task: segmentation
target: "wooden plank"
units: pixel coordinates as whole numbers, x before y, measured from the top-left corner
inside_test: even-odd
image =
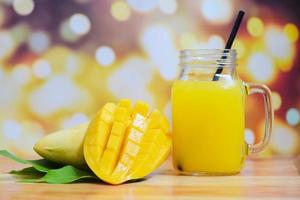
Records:
[[[170,161],[166,162],[163,166],[144,181],[129,183],[118,186],[114,186],[97,183],[84,183],[57,185],[40,183],[36,184],[28,184],[16,183],[12,176],[3,172],[16,167],[21,167],[13,162],[0,158],[0,171],[4,174],[0,174],[0,200],[17,199],[39,199],[43,200],[54,199],[102,199],[137,199],[141,200],[154,199],[211,199],[249,199],[253,198],[258,199],[300,199],[300,178],[292,158],[253,159],[247,160],[245,167],[241,174],[233,176],[215,176],[211,177],[205,176],[199,177],[175,175],[171,168]]]

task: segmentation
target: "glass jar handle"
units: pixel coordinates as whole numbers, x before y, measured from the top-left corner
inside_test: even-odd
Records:
[[[270,89],[266,86],[262,84],[258,84],[248,83],[246,85],[247,93],[248,95],[255,94],[260,94],[262,95],[264,100],[265,120],[265,129],[264,134],[262,139],[259,143],[255,144],[248,144],[248,149],[250,153],[258,153],[264,150],[267,145],[269,142],[272,130],[273,122],[274,118],[274,114],[272,106],[271,97],[271,93]]]

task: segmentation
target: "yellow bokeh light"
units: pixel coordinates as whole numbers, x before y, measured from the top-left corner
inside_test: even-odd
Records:
[[[34,1],[32,0],[14,0],[13,3],[13,8],[17,14],[24,16],[31,14],[34,8]]]
[[[128,4],[122,1],[118,1],[114,2],[111,6],[111,10],[110,11],[112,16],[118,21],[125,21],[129,19],[131,14],[130,8],[129,8]]]
[[[273,128],[272,135],[269,146],[275,152],[282,155],[289,155],[297,153],[299,151],[300,143],[300,139],[299,135],[296,130],[286,124],[280,120],[276,120]],[[265,126],[261,125],[261,129],[263,132],[264,127]]]
[[[179,39],[179,43],[181,47],[181,48],[186,49],[193,48],[196,43],[198,43],[198,40],[196,36],[193,32],[185,32],[187,33],[183,33],[180,37]]]
[[[298,29],[296,25],[291,23],[289,23],[285,25],[283,31],[291,42],[295,42],[297,41],[299,37],[299,33]]]
[[[279,110],[281,106],[282,102],[282,100],[280,94],[274,91],[272,91],[272,102],[274,110]]]
[[[256,17],[251,17],[247,22],[247,30],[251,36],[256,37],[261,36],[263,34],[264,28],[264,24],[262,20],[260,18]]]
[[[63,20],[61,24],[59,30],[60,37],[66,41],[70,42],[74,42],[78,40],[80,37],[80,35],[76,34],[71,30],[69,20]]]
[[[233,49],[236,49],[237,53],[237,58],[242,58],[245,54],[246,49],[244,44],[243,41],[242,41],[238,39],[237,38],[234,42],[233,47]]]

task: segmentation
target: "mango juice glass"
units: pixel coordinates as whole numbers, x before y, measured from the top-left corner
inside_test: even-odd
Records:
[[[273,111],[271,101],[271,92],[265,85],[248,83],[243,82],[238,76],[236,70],[236,50],[221,49],[219,50],[181,50],[180,59],[181,73],[179,79],[174,82],[172,89],[172,115],[173,149],[173,164],[175,169],[180,173],[188,175],[227,175],[239,173],[243,166],[245,158],[248,153],[256,153],[261,151],[265,148],[269,141],[272,128],[273,118]],[[266,121],[265,122],[265,132],[260,142],[256,144],[246,144],[244,139],[245,117],[245,100],[246,96],[255,93],[261,94],[264,99]],[[216,74],[217,68],[222,69],[222,73]]]

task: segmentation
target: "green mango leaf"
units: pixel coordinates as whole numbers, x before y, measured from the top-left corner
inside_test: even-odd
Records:
[[[46,174],[37,170],[33,167],[26,167],[28,168],[24,168],[20,170],[13,170],[9,172],[10,174],[19,175],[29,175],[27,176],[34,175],[32,176],[37,175],[42,175]]]
[[[10,173],[16,176],[17,180],[20,182],[30,182],[28,183],[37,182],[55,183],[59,184],[68,183],[84,179],[99,179],[90,171],[85,171],[74,167],[70,165],[62,166],[44,159],[36,160],[25,160],[18,157],[11,153],[6,150],[0,150],[0,155],[6,157],[15,161],[22,164],[27,164],[32,166],[28,167],[21,170],[12,170]]]
[[[67,165],[63,167],[58,169],[50,170],[46,175],[42,177],[42,181],[43,180],[48,183],[69,183],[80,180],[81,179],[97,179],[97,177],[95,175],[90,172],[84,171],[76,168],[70,165]]]
[[[61,167],[61,166],[55,163],[50,162],[44,159],[34,160],[25,160],[18,157],[6,150],[0,150],[0,155],[1,155],[8,158],[13,160],[19,163],[24,164],[32,165],[32,167],[36,169],[38,171],[43,172],[47,172],[52,169]]]

